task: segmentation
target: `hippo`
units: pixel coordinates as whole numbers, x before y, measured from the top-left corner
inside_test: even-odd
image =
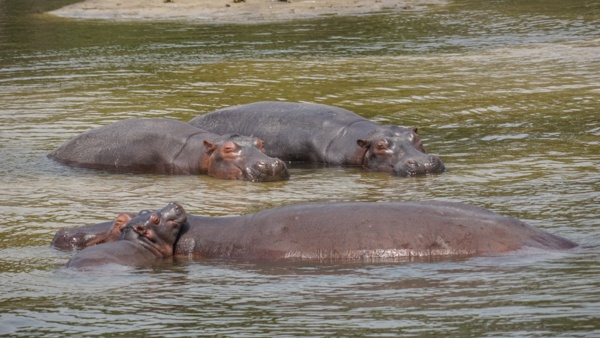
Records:
[[[66,265],[67,268],[84,269],[112,264],[131,266],[142,266],[151,264],[161,259],[173,256],[174,245],[182,228],[187,223],[187,215],[182,206],[176,203],[172,203],[158,211],[142,213],[129,221],[123,228],[117,240],[91,246],[75,254]]]
[[[280,102],[257,102],[250,104],[235,106],[215,111],[197,117],[188,122],[193,126],[217,133],[228,133],[233,132],[257,137],[264,140],[267,154],[285,161],[321,163],[328,165],[338,165],[361,166],[368,170],[385,172],[404,177],[445,171],[445,167],[438,155],[428,155],[415,129],[408,129],[392,125],[380,125],[345,109],[321,104]]]
[[[127,172],[169,174],[207,174],[212,177],[223,179],[233,179],[257,182],[283,180],[289,178],[287,167],[283,161],[265,155],[262,141],[254,137],[241,136],[237,134],[219,135],[196,128],[184,122],[167,119],[145,119],[141,118],[124,120],[105,126],[93,129],[78,135],[49,154],[49,158],[70,166],[119,172]]]
[[[499,215],[489,210],[471,205],[451,202],[426,201],[419,202],[327,202],[290,205],[264,210],[253,214],[222,217],[188,216],[188,225],[184,228],[175,248],[174,255],[197,258],[292,259],[321,260],[358,260],[388,258],[404,258],[488,255],[507,252],[529,247],[553,250],[563,250],[578,246],[574,242],[528,225],[517,219]],[[86,226],[70,232],[86,232]],[[60,238],[66,230],[61,230],[55,235]],[[72,247],[58,247],[64,250]]]
[[[112,242],[118,240],[125,226],[135,215],[132,213],[120,213],[114,222],[108,222],[96,224],[92,226],[89,226],[82,230],[77,232],[77,229],[61,229],[54,238],[51,244],[52,246],[60,248],[68,248],[80,250],[98,244]],[[108,224],[108,230],[105,229]]]

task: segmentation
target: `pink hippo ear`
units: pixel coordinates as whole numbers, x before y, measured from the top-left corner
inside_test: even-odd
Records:
[[[360,146],[362,148],[369,148],[371,146],[371,142],[367,140],[363,139],[358,139],[357,142],[358,146]]]
[[[256,148],[258,148],[261,152],[266,153],[266,150],[264,148],[264,143],[261,139],[257,138],[255,138],[255,144]]]
[[[116,221],[112,230],[118,232],[122,232],[125,226],[132,218],[131,214],[125,213],[123,213],[118,216]]]
[[[206,149],[211,153],[216,149],[216,147],[212,142],[205,140],[203,142]]]

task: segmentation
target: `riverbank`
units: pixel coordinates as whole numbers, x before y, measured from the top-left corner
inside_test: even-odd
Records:
[[[82,19],[118,20],[122,21],[131,20],[135,21],[146,20],[177,20],[196,21],[202,23],[252,23],[273,22],[313,18],[328,16],[342,16],[370,14],[384,12],[396,12],[421,10],[431,5],[438,5],[443,4],[444,0],[412,0],[405,1],[387,0],[291,0],[287,2],[275,0],[248,0],[236,3],[232,0],[151,0],[88,0],[64,7],[49,13],[60,17]]]

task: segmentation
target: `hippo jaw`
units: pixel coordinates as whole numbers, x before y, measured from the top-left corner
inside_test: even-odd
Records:
[[[430,155],[426,156],[422,156],[416,159],[414,158],[409,158],[399,161],[393,168],[392,175],[397,176],[404,177],[408,177],[427,174],[444,172],[446,168],[439,157],[434,155]]]

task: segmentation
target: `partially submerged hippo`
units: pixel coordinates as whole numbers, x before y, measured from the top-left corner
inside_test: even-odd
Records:
[[[338,165],[351,165],[362,166],[368,170],[388,172],[398,176],[412,176],[422,174],[443,172],[445,167],[439,157],[427,154],[420,140],[416,129],[412,130],[392,125],[380,125],[345,109],[319,104],[279,102],[259,102],[250,104],[235,106],[215,111],[197,117],[188,122],[193,126],[217,133],[229,133],[233,132],[258,137],[264,140],[268,155],[287,161],[298,161]]]
[[[63,229],[57,233],[51,244],[52,246],[60,248],[70,248],[80,250],[94,245],[116,241],[120,236],[127,223],[135,216],[131,213],[123,213],[117,216],[115,222],[107,222],[96,224],[92,226],[86,227],[83,231],[77,232],[77,229]],[[109,226],[108,231],[106,228],[108,224]]]
[[[158,260],[173,256],[174,245],[182,228],[188,219],[185,211],[179,204],[171,203],[159,211],[142,213],[132,219],[124,226],[118,239],[113,241],[91,246],[75,254],[67,264],[68,268],[82,269],[112,264],[132,266],[141,266],[151,264]]]
[[[259,259],[302,259],[353,260],[383,258],[485,255],[510,251],[528,247],[547,249],[571,249],[577,245],[566,239],[533,227],[513,218],[501,216],[486,209],[464,204],[447,202],[398,202],[376,203],[352,202],[328,202],[291,205],[261,211],[255,214],[233,217],[212,217],[188,216],[189,228],[185,227],[175,247],[175,255],[199,258],[228,257]],[[60,237],[68,233],[88,232],[89,227],[61,230],[55,236]],[[65,250],[71,247],[58,247]]]
[[[287,179],[289,175],[285,163],[278,159],[265,155],[262,141],[254,137],[246,137],[235,134],[219,135],[202,130],[183,122],[166,119],[130,119],[90,130],[73,138],[48,155],[52,159],[70,166],[106,170],[116,172],[142,172],[164,174],[207,174],[215,178],[254,181],[271,181]]]

